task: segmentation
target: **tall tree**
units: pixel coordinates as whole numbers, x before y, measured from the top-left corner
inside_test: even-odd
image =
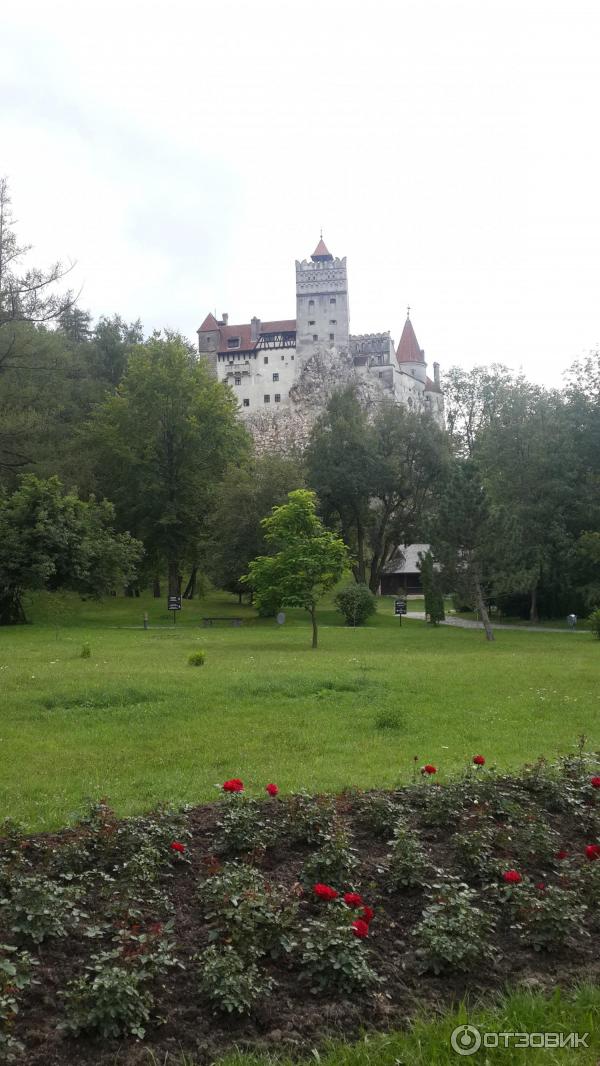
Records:
[[[73,494],[65,494],[58,479],[41,480],[32,475],[23,475],[18,489],[12,493],[0,493],[0,625],[10,625],[26,621],[22,600],[25,591],[35,589],[71,589],[82,593],[99,595],[114,588],[118,582],[129,580],[142,553],[142,545],[126,533],[116,534],[113,529],[114,511],[109,501],[82,500]]]
[[[316,611],[319,599],[340,580],[348,561],[347,548],[341,539],[332,532],[325,529],[316,513],[315,493],[306,490],[297,490],[288,494],[288,503],[275,508],[272,514],[263,520],[266,541],[276,549],[273,555],[257,557],[250,565],[246,581],[254,591],[258,608],[264,600],[270,604],[275,600],[282,606],[300,606],[309,613],[312,625],[312,647],[317,649],[318,631]]]
[[[503,404],[507,391],[514,380],[514,375],[508,368],[500,364],[493,364],[489,366],[478,366],[468,370],[458,367],[452,367],[444,374],[444,396],[446,424],[455,454],[465,457],[474,455],[478,438],[483,429],[493,420]]]
[[[120,524],[142,540],[150,558],[167,564],[169,595],[180,594],[183,563],[197,561],[217,486],[229,464],[240,459],[248,447],[247,434],[236,418],[236,401],[229,389],[215,380],[206,366],[191,356],[188,345],[176,336],[155,336],[132,352],[121,386],[99,408],[90,427],[88,439],[95,450],[99,483],[110,487]]]

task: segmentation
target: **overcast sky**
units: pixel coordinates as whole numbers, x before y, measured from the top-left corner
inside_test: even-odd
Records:
[[[331,253],[348,258],[352,333],[390,330],[397,342],[409,303],[416,332],[428,360],[447,366],[503,361],[541,382],[559,383],[562,369],[600,343],[600,212],[598,110],[600,99],[600,6],[596,0],[301,0],[173,0],[169,3],[131,0],[24,0],[3,9],[0,43],[0,171],[9,177],[20,236],[34,244],[36,264],[59,258],[76,260],[75,283],[83,288],[80,304],[95,315],[117,312],[150,328],[168,325],[192,337],[208,310],[227,311],[232,322],[295,316],[295,261],[312,253],[321,227]]]

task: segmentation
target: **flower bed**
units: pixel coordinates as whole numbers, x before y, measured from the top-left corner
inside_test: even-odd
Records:
[[[581,751],[552,767],[541,762],[516,776],[501,776],[478,754],[460,779],[440,784],[444,769],[426,764],[412,786],[385,793],[348,792],[339,797],[288,796],[273,782],[260,786],[261,799],[238,777],[224,782],[218,803],[178,812],[159,811],[138,819],[118,820],[106,804],[98,804],[74,827],[59,834],[30,837],[5,822],[0,847],[0,1059],[42,1066],[82,1064],[140,1063],[142,1047],[153,1048],[159,1059],[180,1049],[207,1063],[231,1045],[311,1047],[327,1035],[402,1024],[417,1004],[438,1004],[523,981],[539,989],[599,975],[600,891],[600,796],[597,759]]]

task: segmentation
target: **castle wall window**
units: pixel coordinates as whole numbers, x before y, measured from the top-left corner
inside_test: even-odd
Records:
[[[236,386],[242,385],[241,384],[241,374],[236,373],[234,377],[234,382]]]
[[[270,403],[270,394],[264,394],[264,403]]]
[[[336,305],[336,298],[334,297],[330,297],[330,305]]]
[[[227,345],[228,349],[234,349],[240,347],[240,337],[232,337],[227,339]]]
[[[309,320],[308,324],[310,325],[308,326],[313,326],[315,324],[315,320]]]
[[[329,335],[329,339],[330,341],[334,341],[335,337],[334,333],[330,333]]]
[[[281,361],[284,361],[285,360],[285,356],[282,355],[281,357]]]
[[[274,397],[274,401],[275,403],[279,403],[281,399],[281,398],[280,394],[275,394]]]
[[[243,400],[243,406],[245,407],[249,407],[250,405],[250,400],[246,398],[244,399]]]
[[[330,325],[335,325],[337,324],[337,320],[335,319],[330,319],[329,322]]]
[[[314,309],[315,303],[314,299],[310,299],[309,302],[308,307],[309,305],[309,311]]]
[[[312,336],[312,340],[314,341],[318,341],[318,335],[314,334]]]
[[[267,365],[269,361],[269,360],[268,356],[264,356],[263,361],[265,365]]]
[[[275,372],[272,376],[272,380],[275,382],[279,381],[279,373]]]

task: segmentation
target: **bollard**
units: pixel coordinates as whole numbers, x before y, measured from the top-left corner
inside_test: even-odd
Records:
[[[148,613],[144,612],[143,626],[146,631],[149,627],[148,617]]]

